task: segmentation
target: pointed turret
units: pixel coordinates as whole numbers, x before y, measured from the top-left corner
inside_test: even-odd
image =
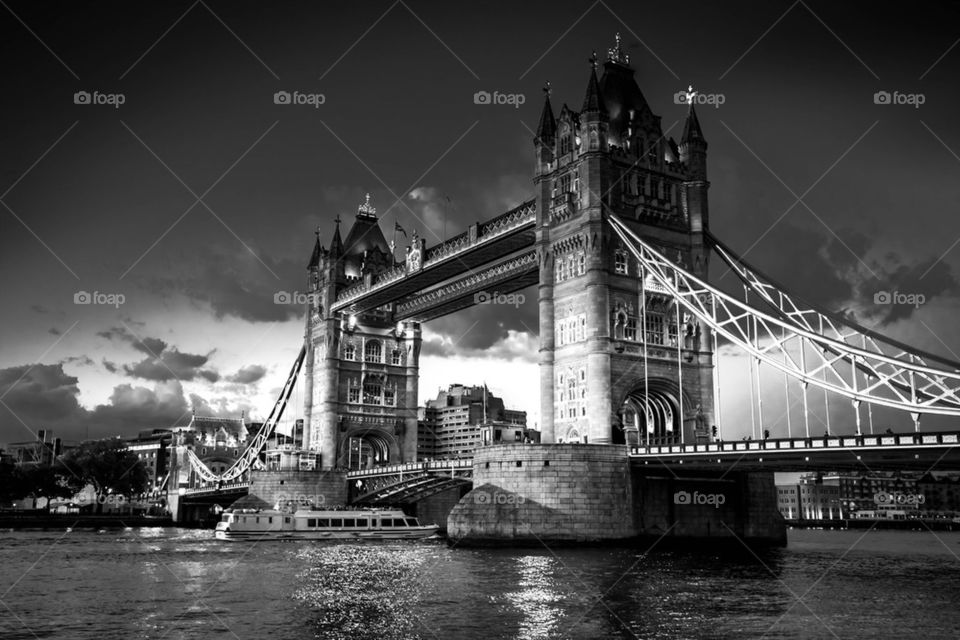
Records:
[[[552,144],[555,138],[556,131],[557,127],[556,122],[550,101],[550,85],[548,81],[544,89],[545,97],[544,104],[538,128],[536,134],[538,140],[545,144]]]
[[[582,110],[583,114],[597,114],[603,116],[607,116],[607,110],[603,99],[597,74],[597,64],[598,58],[595,50],[590,60],[591,64],[591,74],[589,79]]]
[[[335,256],[341,255],[343,251],[343,244],[340,232],[340,218],[338,214],[335,220],[335,229],[331,243],[330,252]]]
[[[705,141],[700,124],[698,119],[693,101],[690,99],[694,94],[692,87],[688,90],[689,109],[681,142],[687,143],[693,140],[698,140]]]
[[[315,245],[309,262],[307,266],[307,270],[315,270],[319,268],[320,258],[323,252],[320,240],[320,230],[319,226],[315,232],[316,238]]]

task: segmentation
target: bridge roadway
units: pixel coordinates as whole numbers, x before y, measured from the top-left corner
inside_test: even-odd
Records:
[[[539,279],[539,271],[533,246],[535,237],[536,203],[531,200],[489,221],[473,224],[463,233],[431,247],[422,246],[420,268],[408,270],[405,262],[379,274],[371,275],[368,280],[361,280],[339,293],[330,310],[354,313],[360,313],[395,302],[395,319],[426,321],[476,304],[475,295],[480,294],[507,294],[537,283]]]
[[[700,444],[682,444],[631,447],[629,455],[634,466],[654,466],[686,471],[695,470],[725,471],[734,467],[744,471],[778,471],[905,470],[919,471],[960,469],[960,432],[930,432],[926,433],[856,435],[840,435],[825,437],[724,441]],[[469,477],[467,471],[472,467],[472,459],[452,461],[415,462],[348,472],[349,481],[379,479],[383,486],[412,480],[425,475]]]
[[[673,471],[723,471],[734,468],[741,471],[833,471],[854,470],[866,472],[873,470],[906,470],[919,471],[960,469],[960,432],[854,435],[840,435],[825,437],[797,438],[713,442],[715,443],[632,447],[630,454],[633,466],[665,467]]]

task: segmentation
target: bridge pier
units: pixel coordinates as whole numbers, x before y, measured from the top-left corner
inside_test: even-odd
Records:
[[[446,525],[449,539],[459,545],[537,545],[553,543],[586,543],[615,540],[666,539],[676,542],[739,541],[751,545],[785,545],[787,528],[777,509],[773,473],[733,472],[726,476],[673,477],[667,471],[654,475],[631,463],[626,446],[614,445],[548,444],[505,444],[479,448],[473,460],[473,489],[452,509]]]

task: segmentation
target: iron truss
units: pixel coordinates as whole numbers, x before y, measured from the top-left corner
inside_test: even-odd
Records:
[[[187,456],[191,466],[203,482],[229,482],[234,481],[243,476],[256,464],[269,439],[273,434],[282,416],[288,401],[292,393],[306,354],[306,345],[304,345],[294,363],[284,387],[267,419],[236,461],[226,470],[221,474],[216,474],[207,467],[191,449],[187,449]]]
[[[612,228],[639,262],[645,279],[662,288],[686,311],[757,360],[785,373],[806,386],[811,385],[849,398],[857,409],[862,402],[908,411],[917,423],[921,414],[960,415],[960,366],[902,345],[840,318],[805,307],[794,298],[749,267],[719,242],[715,243],[716,251],[745,284],[745,291],[753,293],[758,304],[752,303],[748,295],[740,301],[694,276],[658,252],[631,230],[615,215],[607,214]],[[932,359],[951,368],[939,368],[928,364]]]

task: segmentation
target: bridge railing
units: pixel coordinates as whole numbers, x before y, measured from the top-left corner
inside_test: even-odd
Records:
[[[374,467],[358,470],[352,470],[347,473],[349,479],[408,473],[437,471],[472,468],[472,459],[462,459],[458,460],[435,460]]]
[[[865,448],[935,446],[960,446],[960,433],[946,433],[875,434],[869,435],[839,435],[804,438],[728,441],[692,444],[655,446],[637,446],[631,448],[630,453],[638,456],[649,455],[711,453],[731,453],[761,451],[794,450],[800,449],[811,450],[854,448]]]
[[[212,493],[232,491],[249,488],[250,484],[247,480],[242,482],[230,482],[218,484],[214,483],[205,483],[199,486],[185,488],[181,494],[186,496],[207,493]]]

